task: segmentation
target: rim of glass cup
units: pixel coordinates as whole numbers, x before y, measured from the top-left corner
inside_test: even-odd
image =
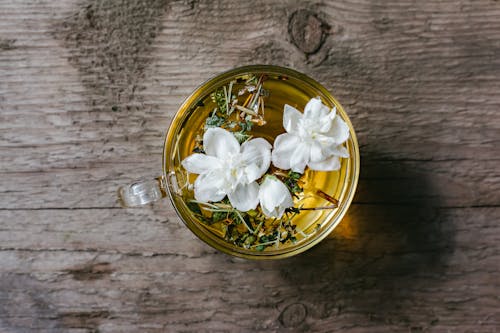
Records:
[[[185,99],[175,114],[165,136],[162,163],[164,186],[177,214],[184,224],[200,239],[214,248],[227,254],[248,259],[277,259],[290,257],[303,252],[318,244],[334,230],[344,217],[354,197],[358,181],[360,168],[360,159],[359,148],[354,128],[349,118],[341,105],[323,85],[306,75],[289,68],[272,65],[250,65],[235,68],[224,72],[211,78],[200,85]],[[215,89],[231,79],[246,74],[272,74],[289,76],[299,80],[309,85],[331,104],[337,106],[337,112],[348,125],[350,133],[350,137],[347,142],[350,155],[349,159],[348,174],[344,180],[338,207],[334,215],[329,217],[324,223],[325,227],[314,235],[293,245],[281,249],[260,251],[245,249],[232,244],[215,235],[196,221],[180,196],[174,192],[178,185],[171,185],[175,178],[175,171],[169,168],[176,155],[175,150],[176,137],[197,103]]]

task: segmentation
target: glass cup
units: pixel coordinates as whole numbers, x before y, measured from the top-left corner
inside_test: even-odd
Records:
[[[227,254],[250,259],[275,259],[289,257],[300,253],[319,243],[338,225],[347,211],[354,196],[358,180],[360,164],[359,149],[354,129],[342,106],[322,85],[305,75],[287,68],[267,65],[254,65],[233,69],[208,80],[196,89],[183,103],[175,115],[165,138],[163,156],[163,171],[161,176],[155,179],[137,182],[119,189],[120,198],[125,207],[136,207],[161,199],[168,195],[179,217],[194,234],[209,245]],[[271,93],[265,109],[267,123],[259,134],[272,143],[276,135],[285,132],[282,125],[283,106],[285,102],[302,111],[307,101],[314,97],[320,97],[323,103],[331,108],[335,106],[338,114],[348,125],[351,135],[345,144],[350,156],[341,160],[341,167],[340,171],[320,172],[313,172],[307,175],[310,195],[301,198],[301,205],[306,205],[316,194],[315,188],[320,188],[322,197],[334,199],[337,207],[333,209],[323,210],[311,210],[301,216],[297,222],[305,226],[301,232],[303,237],[295,243],[284,246],[266,248],[263,252],[253,248],[239,247],[227,241],[208,226],[198,220],[189,208],[182,195],[186,182],[186,175],[181,172],[180,162],[192,152],[194,139],[210,113],[202,104],[211,93],[237,79],[249,75],[266,76],[266,84]]]

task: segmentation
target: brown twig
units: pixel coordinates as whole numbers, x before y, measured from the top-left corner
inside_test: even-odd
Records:
[[[311,207],[303,207],[298,209],[303,210],[312,211],[315,210],[325,210],[338,208],[338,206],[336,205],[331,205],[329,206]]]
[[[317,195],[326,200],[330,202],[336,206],[337,208],[338,206],[338,200],[329,195],[323,191],[318,189],[316,192]]]

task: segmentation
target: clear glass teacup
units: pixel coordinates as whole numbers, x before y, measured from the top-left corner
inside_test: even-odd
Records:
[[[134,183],[118,190],[124,207],[136,207],[161,199],[168,195],[179,217],[194,234],[209,245],[225,253],[249,259],[275,259],[289,257],[300,253],[319,243],[339,224],[351,204],[358,182],[360,162],[358,143],[351,122],[341,105],[322,85],[305,75],[287,68],[267,65],[256,65],[237,68],[221,74],[202,84],[183,103],[175,115],[165,138],[163,157],[163,172],[159,178]],[[340,143],[335,141],[335,130],[346,131],[349,137]],[[240,156],[239,148],[245,165],[234,162],[236,155]],[[212,183],[206,185],[200,180],[211,178]],[[275,207],[265,208],[273,201],[279,202]],[[224,153],[231,149],[238,151],[234,154]],[[190,161],[197,161],[198,166],[192,167]],[[288,144],[279,145],[286,137]],[[241,200],[241,192],[249,195]],[[275,197],[282,194],[287,200]],[[283,140],[275,140],[281,134]],[[259,166],[262,172],[255,171]]]

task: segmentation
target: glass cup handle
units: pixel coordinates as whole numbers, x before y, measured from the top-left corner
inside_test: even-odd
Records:
[[[121,202],[124,207],[136,207],[140,206],[157,201],[162,198],[166,196],[164,181],[164,177],[159,177],[154,179],[142,180],[137,181],[129,185],[120,187],[118,191]]]

